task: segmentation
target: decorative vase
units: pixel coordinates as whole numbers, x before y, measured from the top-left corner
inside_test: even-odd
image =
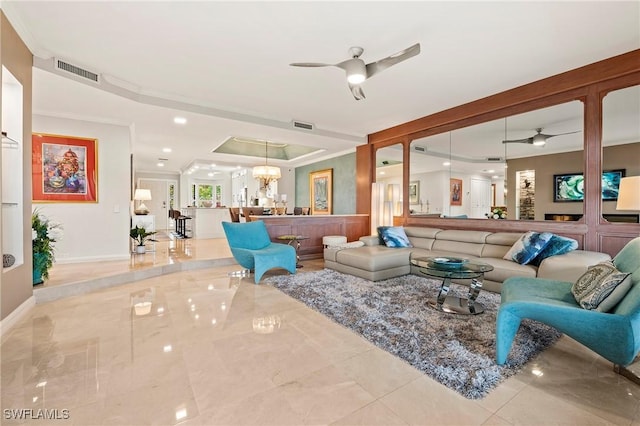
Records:
[[[139,254],[144,254],[146,251],[146,247],[143,245],[137,245],[136,248],[136,253]]]
[[[46,265],[47,255],[40,253],[33,253],[32,284],[35,285],[41,284],[44,282],[43,275],[46,271]]]

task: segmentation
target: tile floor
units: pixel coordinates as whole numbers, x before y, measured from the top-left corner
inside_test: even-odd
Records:
[[[20,322],[3,336],[1,347],[1,424],[14,424],[227,425],[422,425],[595,424],[640,425],[640,387],[613,373],[610,364],[565,336],[531,363],[528,369],[501,384],[484,400],[467,400],[347,330],[269,286],[253,284],[252,278],[228,277],[228,273],[240,269],[233,265],[176,272],[37,305]],[[183,248],[159,247],[155,255],[123,262],[54,266],[48,286],[68,284],[70,280],[108,275],[116,272],[158,267],[173,262],[229,255],[226,243],[215,240],[182,240]],[[32,417],[48,415],[57,419],[14,420],[14,409]],[[322,260],[307,260],[299,273],[322,268]]]

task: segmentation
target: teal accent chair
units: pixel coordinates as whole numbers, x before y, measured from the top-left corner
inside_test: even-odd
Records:
[[[257,284],[265,272],[270,269],[278,267],[283,268],[293,274],[296,272],[296,250],[290,245],[271,242],[270,238],[263,220],[243,223],[221,222],[234,259],[243,267],[254,271],[255,284]]]
[[[507,279],[503,284],[501,295],[501,302],[496,321],[496,359],[498,364],[505,363],[522,318],[528,318],[550,325],[584,345],[616,365],[625,366],[633,362],[640,351],[640,236],[626,244],[620,252],[614,257],[613,262],[618,270],[632,274],[632,287],[622,300],[608,313],[582,309],[571,294],[572,283],[545,279],[516,277]]]

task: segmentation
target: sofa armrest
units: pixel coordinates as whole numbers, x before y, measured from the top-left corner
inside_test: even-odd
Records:
[[[604,253],[589,251],[575,250],[568,253],[549,257],[543,260],[539,267],[537,274],[537,278],[543,278],[561,281],[574,282],[585,272],[589,266],[612,259],[608,254]]]
[[[364,236],[359,238],[359,242],[360,241],[364,242],[365,246],[375,246],[380,245],[380,240],[378,235],[372,235],[370,236]]]

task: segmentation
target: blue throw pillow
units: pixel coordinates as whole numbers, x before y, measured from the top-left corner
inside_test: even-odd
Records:
[[[503,258],[507,260],[512,260],[520,264],[525,265],[531,262],[549,243],[553,234],[546,232],[541,233],[537,232],[529,231],[522,236],[519,240],[515,242],[511,249],[507,252]]]
[[[552,238],[547,245],[530,263],[538,267],[544,259],[551,256],[563,254],[567,253],[574,250],[578,248],[578,242],[574,239],[569,238],[553,234]]]
[[[405,232],[403,227],[380,226],[377,228],[379,237],[383,239],[385,246],[395,248],[408,247],[412,247],[412,246]]]

